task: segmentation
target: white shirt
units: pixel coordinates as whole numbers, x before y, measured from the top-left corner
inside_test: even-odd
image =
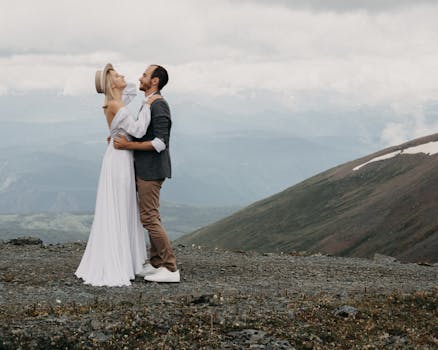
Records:
[[[125,104],[128,104],[136,97],[137,93],[136,84],[128,83],[122,93],[122,99]],[[144,119],[147,125],[149,125],[151,118],[150,113],[148,113],[149,106],[148,104],[147,110],[144,106],[148,98],[152,96],[155,93],[149,94],[151,95],[146,96],[142,104],[138,113],[138,119]],[[165,143],[159,138],[155,137],[151,142],[151,143],[155,150],[159,153],[166,149]]]

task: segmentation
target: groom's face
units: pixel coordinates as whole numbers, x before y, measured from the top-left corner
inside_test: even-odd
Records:
[[[151,76],[155,69],[155,66],[149,66],[140,77],[139,79],[140,85],[139,89],[142,91],[145,91],[150,90],[153,84],[151,77]]]

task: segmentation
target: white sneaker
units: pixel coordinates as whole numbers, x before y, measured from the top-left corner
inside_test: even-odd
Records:
[[[136,276],[146,277],[144,276],[148,275],[153,274],[157,272],[158,272],[159,268],[155,268],[154,266],[149,263],[146,263],[148,264],[143,265],[142,270],[136,273]]]
[[[147,281],[154,282],[175,283],[179,283],[180,281],[180,275],[179,270],[173,272],[164,267],[159,267],[157,273],[147,275],[143,278]]]

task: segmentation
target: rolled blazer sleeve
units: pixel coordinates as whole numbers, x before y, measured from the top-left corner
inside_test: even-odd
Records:
[[[166,102],[160,99],[154,102],[151,107],[151,118],[153,121],[153,136],[163,141],[167,149],[169,146],[170,130],[172,122],[170,114],[170,110]]]

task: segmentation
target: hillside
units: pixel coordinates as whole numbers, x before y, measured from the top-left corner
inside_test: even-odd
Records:
[[[428,150],[437,147],[438,133],[392,147],[331,169],[315,176],[266,199],[257,202],[228,217],[181,238],[182,242],[236,249],[267,251],[318,251],[328,254],[361,257],[370,257],[376,252],[393,256],[403,261],[438,261],[438,154]],[[424,149],[414,148],[420,146]]]

